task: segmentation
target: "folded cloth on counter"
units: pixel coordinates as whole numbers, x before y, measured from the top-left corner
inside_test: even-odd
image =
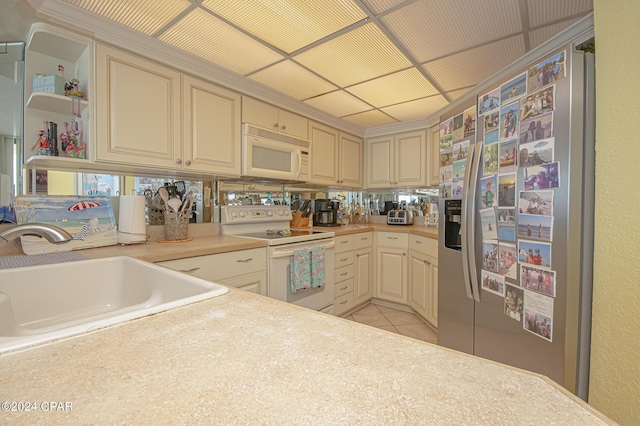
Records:
[[[323,287],[325,284],[325,248],[321,246],[316,246],[311,249],[311,287]]]
[[[296,293],[311,286],[311,250],[308,248],[300,248],[293,251],[290,273],[290,289],[292,293]]]

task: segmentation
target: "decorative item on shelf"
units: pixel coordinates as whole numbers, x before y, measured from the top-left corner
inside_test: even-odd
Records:
[[[65,92],[65,96],[71,97],[72,101],[71,114],[77,117],[81,118],[81,113],[80,100],[85,99],[85,92],[79,89],[79,81],[77,78],[73,78],[71,81],[67,81],[64,86]]]
[[[48,156],[52,155],[50,140],[50,132],[49,121],[44,121],[45,129],[38,131],[38,139],[31,149],[33,151],[37,146],[38,152],[37,150],[37,155],[43,155]]]
[[[78,122],[71,118],[71,125],[68,121],[64,123],[64,131],[60,133],[61,149],[58,155],[70,158],[86,159],[86,149],[87,145],[85,141],[79,142],[81,138],[81,132],[78,125]]]

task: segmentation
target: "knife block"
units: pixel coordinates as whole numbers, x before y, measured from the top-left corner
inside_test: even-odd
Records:
[[[293,214],[293,218],[290,222],[290,228],[306,228],[311,227],[309,218],[302,218],[302,212],[299,210]]]

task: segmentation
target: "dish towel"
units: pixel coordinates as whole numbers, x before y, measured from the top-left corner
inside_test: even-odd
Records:
[[[325,255],[325,248],[321,246],[316,246],[311,249],[311,287],[323,287],[325,284],[325,265],[324,261]]]
[[[290,271],[290,286],[291,293],[296,293],[311,286],[311,265],[310,261],[311,257],[311,250],[308,248],[301,248],[299,249],[295,249],[293,253]]]

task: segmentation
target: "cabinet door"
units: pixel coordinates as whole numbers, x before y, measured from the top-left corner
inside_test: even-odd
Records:
[[[389,301],[403,304],[407,304],[407,249],[380,247],[377,249],[376,270],[376,292],[378,298]]]
[[[372,256],[373,252],[372,248],[366,248],[355,251],[355,272],[354,279],[355,277],[354,291],[355,303],[358,304],[365,302],[372,298],[371,286],[372,276],[371,272],[372,264]]]
[[[214,173],[229,176],[240,176],[241,146],[241,96],[236,93],[184,74],[183,79],[183,136],[184,151],[183,166],[185,170]]]
[[[435,327],[437,328],[438,322],[438,263],[437,258],[435,258],[428,256],[428,260],[430,261],[429,278],[427,281],[427,292],[428,296],[427,313],[426,319]]]
[[[279,110],[279,118],[278,120],[280,132],[286,134],[300,138],[307,140],[309,138],[308,129],[308,119],[304,117],[285,110]]]
[[[229,279],[222,281],[218,283],[226,286],[231,287],[261,295],[266,295],[266,285],[267,275],[265,271],[261,273],[255,274]]]
[[[425,318],[429,317],[430,299],[431,294],[428,294],[427,283],[430,278],[430,266],[428,262],[427,256],[421,253],[411,250],[409,264],[409,306],[413,308],[420,315]]]
[[[372,188],[389,187],[393,185],[393,172],[392,168],[393,160],[393,136],[386,136],[384,137],[374,138],[367,141],[367,187]]]
[[[430,186],[439,185],[439,168],[440,164],[439,159],[439,125],[431,127],[430,132],[428,155],[428,160],[429,184]]]
[[[278,119],[279,111],[276,107],[246,96],[242,96],[242,121],[246,122],[268,129],[275,131],[279,131],[279,126]]]
[[[104,45],[96,44],[96,160],[113,163],[142,165],[166,169],[181,169],[181,154],[180,73],[172,69]]]
[[[416,131],[395,136],[395,173],[394,184],[403,186],[412,185],[426,185],[426,159],[427,155],[426,148],[426,135],[425,131]]]
[[[337,130],[319,123],[314,122],[310,122],[309,127],[309,133],[312,145],[312,154],[311,183],[333,185],[338,184],[338,156],[339,134]]]
[[[363,162],[362,139],[352,135],[340,133],[340,149],[338,157],[339,161],[339,184],[351,187],[362,187]]]

